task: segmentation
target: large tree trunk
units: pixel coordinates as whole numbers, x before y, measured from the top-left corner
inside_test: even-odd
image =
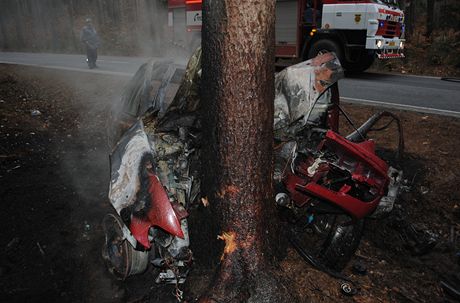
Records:
[[[278,246],[274,239],[277,235],[276,220],[272,186],[273,115],[274,105],[274,40],[275,0],[256,1],[238,0],[203,1],[204,24],[203,29],[203,73],[202,77],[203,119],[204,139],[208,140],[203,147],[205,168],[204,187],[206,187],[212,213],[217,222],[217,229],[225,243],[218,272],[207,294],[200,300],[204,302],[282,302],[288,299],[284,289],[277,280],[272,257],[273,249]]]

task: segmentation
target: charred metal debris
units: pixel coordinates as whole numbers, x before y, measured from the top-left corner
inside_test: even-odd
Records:
[[[108,214],[104,221],[106,239],[103,254],[110,270],[122,279],[145,271],[150,263],[157,272],[156,283],[170,283],[176,285],[175,295],[180,302],[182,294],[178,285],[184,282],[193,259],[189,244],[187,217],[187,210],[191,203],[196,200],[200,192],[200,183],[198,169],[200,165],[199,148],[199,121],[196,115],[198,103],[197,94],[200,78],[200,53],[196,53],[191,59],[185,71],[178,66],[168,62],[150,61],[142,66],[129,83],[122,97],[112,110],[108,124],[108,137],[112,152],[110,156],[111,178],[109,189],[109,199],[117,214]]]
[[[350,282],[340,271],[353,255],[359,244],[365,218],[380,218],[392,211],[403,186],[403,173],[397,164],[404,151],[403,131],[399,118],[390,112],[379,112],[358,128],[340,106],[337,82],[344,74],[335,53],[327,53],[287,68],[275,76],[275,110],[274,121],[275,163],[274,176],[277,206],[283,219],[288,223],[288,231],[291,242],[304,259],[338,279]],[[200,147],[201,125],[198,113],[200,104],[199,93],[201,74],[201,49],[191,57],[185,71],[170,61],[150,61],[142,66],[129,83],[122,97],[112,110],[108,125],[108,136],[111,149],[111,176],[109,197],[116,213],[108,215],[104,221],[106,236],[104,255],[110,269],[122,279],[145,270],[150,263],[159,271],[156,281],[176,284],[178,301],[182,295],[177,285],[184,282],[193,258],[189,246],[187,219],[189,207],[198,200],[200,193]],[[393,158],[394,168],[378,155],[375,142],[368,138],[368,133],[387,129],[393,123],[397,125],[398,148]],[[339,117],[341,113],[355,130],[345,137],[339,134]],[[404,235],[413,240],[415,236],[406,225]],[[341,290],[348,295],[354,294],[347,283]],[[377,126],[383,118],[387,121],[383,126]]]

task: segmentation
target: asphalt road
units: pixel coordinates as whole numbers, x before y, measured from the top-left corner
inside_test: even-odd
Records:
[[[360,103],[385,107],[460,117],[460,82],[445,81],[435,77],[369,73],[364,73],[354,76],[350,76],[338,82],[342,101],[354,103]],[[129,77],[133,75],[140,65],[148,60],[148,58],[131,57],[99,56],[98,62],[99,68],[92,70],[87,69],[84,55],[45,54],[41,53],[22,53],[0,52],[0,63],[28,65],[67,70],[72,70],[125,76]],[[185,66],[187,59],[182,57],[178,59],[169,59],[177,64]]]

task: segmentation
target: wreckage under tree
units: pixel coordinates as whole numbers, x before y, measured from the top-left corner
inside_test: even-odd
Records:
[[[246,20],[240,10],[251,11],[252,6],[227,4],[227,11],[220,8],[221,3],[209,8],[207,36],[202,58],[200,49],[192,57],[185,72],[170,62],[152,61],[143,65],[133,78],[112,114],[109,138],[114,148],[111,157],[112,177],[109,197],[118,215],[110,215],[106,221],[106,258],[111,269],[123,278],[142,271],[151,263],[160,270],[157,281],[177,284],[184,281],[192,260],[188,237],[187,210],[197,204],[200,191],[205,205],[210,204],[211,214],[207,244],[215,254],[222,253],[220,266],[203,302],[219,301],[225,298],[236,302],[249,301],[288,301],[293,300],[277,277],[276,252],[286,246],[281,241],[282,226],[276,213],[272,183],[277,188],[276,202],[282,213],[287,213],[288,231],[294,245],[305,259],[326,270],[340,270],[354,253],[362,232],[362,218],[370,214],[390,211],[399,190],[400,172],[390,168],[375,155],[375,145],[366,139],[366,135],[380,118],[388,116],[399,123],[396,117],[388,113],[377,114],[346,139],[337,134],[339,111],[337,81],[343,73],[336,55],[329,53],[291,67],[274,76],[272,56],[265,53],[273,40],[272,6],[268,4],[264,9],[266,21],[260,32],[243,32],[240,26],[223,20],[233,20],[250,25],[253,20]],[[212,238],[218,235],[226,243],[222,251]],[[317,231],[320,237],[308,237],[308,230]],[[176,296],[181,299],[181,291],[177,285]],[[230,14],[230,19],[218,14]]]

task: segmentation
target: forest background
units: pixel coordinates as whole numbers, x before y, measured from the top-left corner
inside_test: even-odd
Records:
[[[170,49],[182,48],[183,43],[174,38],[174,34],[168,26],[167,0],[133,0],[129,1],[117,0],[5,0],[0,2],[0,50],[5,51],[72,53],[84,53],[83,47],[79,40],[79,34],[86,18],[91,17],[103,43],[99,54],[138,56],[162,56],[170,53]],[[376,61],[371,69],[374,70],[446,77],[451,76],[460,76],[460,0],[401,0],[399,4],[406,14],[406,40],[405,59]]]

